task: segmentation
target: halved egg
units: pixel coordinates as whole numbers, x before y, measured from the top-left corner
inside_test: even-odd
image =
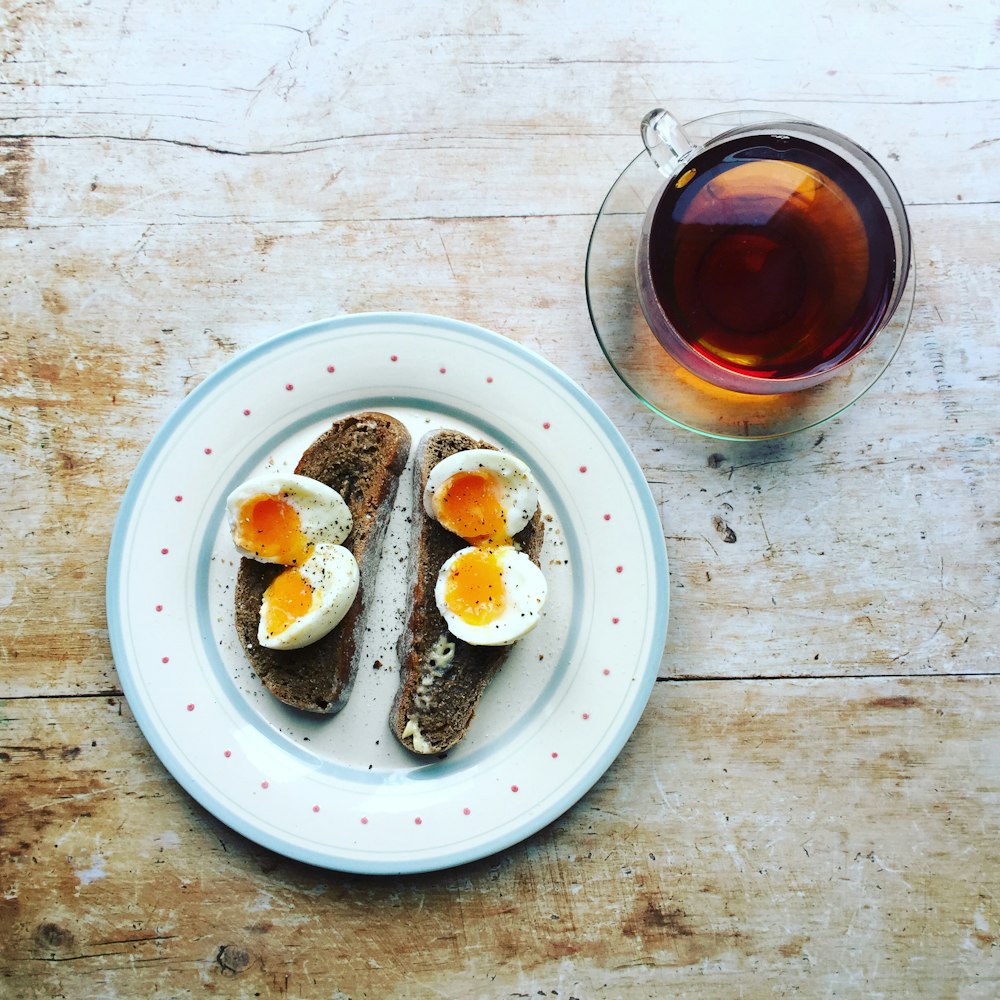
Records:
[[[325,484],[305,476],[271,474],[259,476],[247,481],[232,491],[227,500],[227,516],[234,541],[241,554],[259,561],[289,566],[304,563],[316,544],[340,545],[353,528],[350,510],[338,492]]]
[[[227,517],[234,542],[242,556],[286,567],[269,585],[263,596],[257,641],[271,649],[296,649],[321,639],[343,619],[357,595],[360,576],[355,556],[340,544],[347,538],[353,525],[350,511],[339,492],[320,482],[301,475],[261,475],[240,485],[227,497]]]
[[[424,492],[423,500],[426,513],[445,527],[471,544],[504,545],[528,524],[538,507],[538,491],[528,467],[513,456],[487,449],[472,449],[453,454],[439,462],[430,472]]]
[[[547,595],[547,584],[543,573],[527,555],[510,545],[494,547],[470,547],[459,550],[443,564],[436,581],[435,600],[450,632],[456,637],[471,644],[488,646],[509,645],[522,637],[538,624]]]
[[[302,565],[289,567],[281,571],[264,592],[257,641],[264,647],[275,649],[295,649],[311,644],[329,633],[346,615],[357,594],[360,578],[358,565],[352,553],[342,546],[321,544],[314,545],[312,553]]]

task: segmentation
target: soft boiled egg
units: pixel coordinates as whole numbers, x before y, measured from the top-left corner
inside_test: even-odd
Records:
[[[538,507],[538,492],[530,471],[524,463],[512,456],[488,449],[471,449],[456,453],[442,460],[430,471],[423,496],[424,508],[428,515],[472,545],[505,545],[528,524]]]
[[[303,563],[317,543],[340,545],[348,536],[353,525],[350,510],[339,493],[325,484],[305,476],[270,474],[248,480],[232,491],[227,500],[227,516],[234,541],[241,554],[260,561],[289,566]]]
[[[264,647],[275,649],[297,649],[310,644],[325,636],[345,617],[356,596],[360,579],[358,564],[351,552],[342,546],[319,543],[302,565],[283,569],[264,592],[257,641]]]
[[[259,561],[287,567],[268,585],[262,600],[258,640],[262,646],[274,649],[296,649],[319,640],[341,622],[353,603],[359,587],[360,574],[354,555],[341,545],[352,529],[352,516],[340,493],[315,479],[294,475],[262,475],[240,485],[227,497],[227,517],[235,545],[242,555]]]
[[[459,550],[444,563],[436,581],[435,600],[449,630],[455,637],[471,644],[489,646],[509,645],[522,637],[538,624],[547,595],[547,584],[543,573],[527,555],[510,545],[494,547],[470,547]]]

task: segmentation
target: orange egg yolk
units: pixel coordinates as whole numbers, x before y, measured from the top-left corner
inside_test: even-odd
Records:
[[[238,545],[258,558],[288,566],[299,565],[309,556],[312,547],[302,531],[298,512],[290,503],[280,497],[262,495],[245,502],[240,510],[236,530],[236,540]]]
[[[449,478],[438,490],[435,502],[438,519],[442,525],[471,544],[487,542],[495,544],[508,544],[506,514],[501,503],[501,491],[495,477],[484,471],[475,470],[459,472]]]
[[[490,623],[500,616],[506,605],[502,568],[496,554],[487,549],[475,549],[466,553],[455,561],[445,585],[445,602],[452,612],[470,625],[482,625]]]
[[[314,590],[296,569],[287,569],[279,574],[268,587],[265,593],[265,601],[266,607],[263,620],[267,633],[271,636],[277,635],[283,632],[313,608]]]

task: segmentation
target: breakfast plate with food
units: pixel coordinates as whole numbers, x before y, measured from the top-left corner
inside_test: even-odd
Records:
[[[237,355],[187,397],[151,442],[127,488],[112,537],[107,578],[108,629],[123,692],[149,744],[179,783],[211,813],[244,836],[285,856],[331,869],[372,874],[435,870],[481,858],[527,838],[567,810],[600,778],[630,736],[649,697],[662,658],[668,615],[667,562],[659,516],[640,468],[615,427],[580,388],[540,356],[488,330],[438,316],[371,312],[323,321],[289,331]]]

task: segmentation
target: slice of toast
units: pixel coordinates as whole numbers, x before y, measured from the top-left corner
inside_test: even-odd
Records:
[[[408,461],[411,439],[403,423],[384,413],[364,412],[338,420],[305,450],[294,472],[321,481],[339,492],[350,510],[354,525],[344,544],[357,559],[361,578],[358,593],[345,618],[328,634],[310,645],[294,650],[277,650],[261,647],[256,640],[263,592],[282,567],[243,558],[239,566],[235,601],[237,632],[251,665],[269,691],[286,704],[306,711],[331,714],[343,709],[352,688],[362,647],[362,634],[373,594],[381,550],[402,472]]]
[[[451,636],[436,605],[434,592],[439,570],[447,559],[468,544],[424,513],[423,494],[429,473],[439,461],[458,451],[495,447],[455,430],[430,431],[419,441],[414,461],[411,544],[407,583],[411,609],[397,644],[400,667],[400,684],[389,718],[391,730],[406,749],[421,755],[441,754],[454,746],[465,736],[485,688],[500,669],[511,650],[511,646],[475,646]],[[512,541],[538,565],[545,527],[538,509],[530,522]]]

